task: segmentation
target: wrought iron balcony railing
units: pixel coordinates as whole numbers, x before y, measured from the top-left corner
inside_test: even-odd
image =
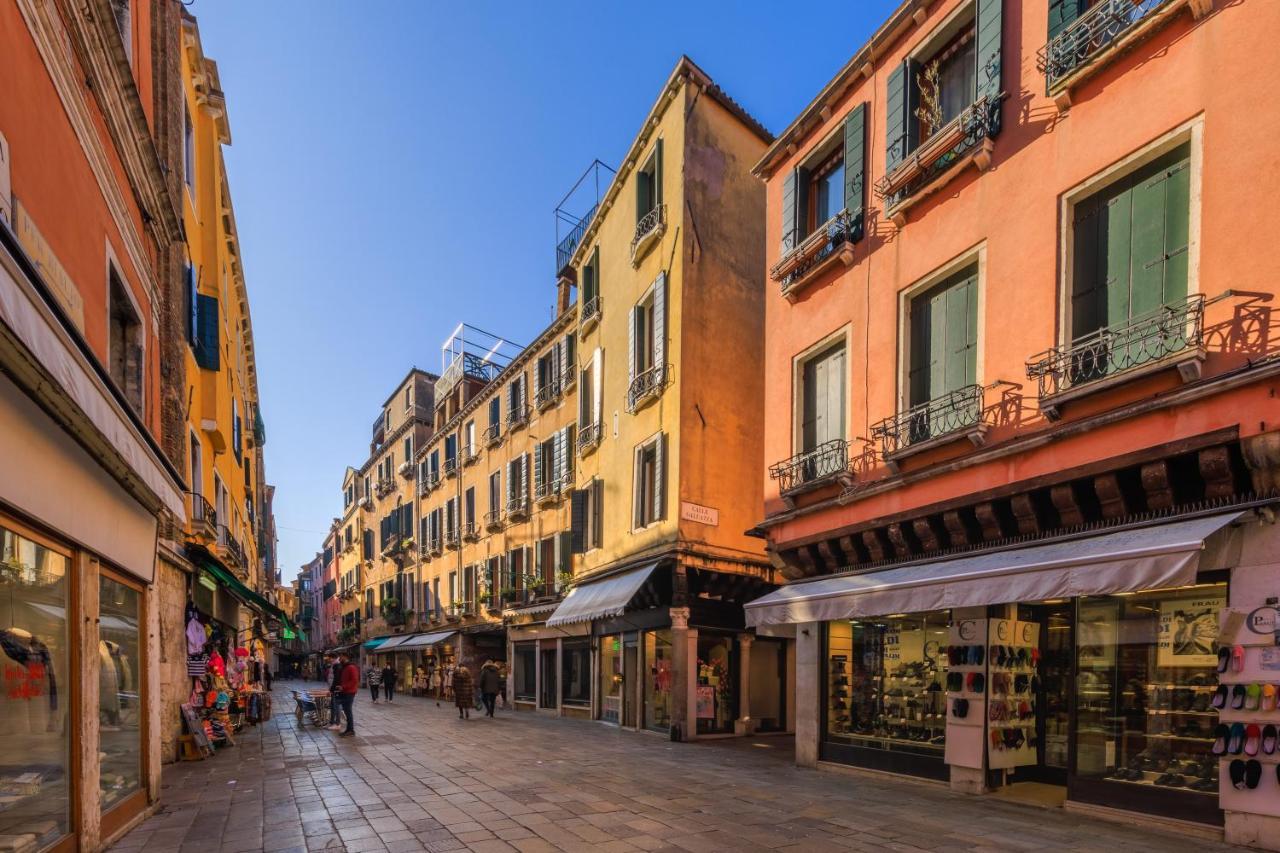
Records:
[[[872,427],[873,436],[880,440],[883,458],[891,461],[913,446],[945,437],[983,424],[983,386],[974,384],[956,390],[914,406],[880,422]]]
[[[438,556],[442,554],[443,550],[441,537],[437,535],[433,538],[429,539],[426,546],[428,553],[432,556]]]
[[[459,531],[455,529],[455,530],[446,531],[444,535],[444,543],[446,548],[458,548],[461,540]]]
[[[1189,350],[1199,350],[1203,345],[1204,295],[1197,294],[1132,319],[1124,324],[1105,328],[1078,338],[1067,345],[1052,348],[1034,357],[1027,365],[1027,377],[1038,380],[1041,401],[1050,400],[1076,387],[1158,363]]]
[[[420,480],[420,494],[428,494],[435,489],[441,484],[441,479],[438,473],[430,471],[425,471]]]
[[[837,253],[843,247],[861,239],[863,235],[863,214],[860,209],[855,215],[843,211],[800,241],[795,230],[784,236],[784,255],[770,271],[770,278],[779,283],[784,294],[814,272]]]
[[[210,502],[200,494],[188,493],[191,507],[191,522],[195,531],[212,535],[216,534],[218,525],[216,511]]]
[[[462,446],[461,453],[462,466],[469,466],[479,460],[479,456],[478,449],[469,444]]]
[[[528,422],[530,414],[530,408],[526,405],[522,405],[508,410],[507,423],[508,431],[525,426]]]
[[[602,435],[602,427],[601,423],[597,422],[579,428],[578,434],[576,442],[577,451],[580,455],[584,455],[597,447],[601,441]]]
[[[441,374],[435,385],[436,400],[443,399],[464,377],[486,383],[492,381],[502,370],[501,365],[492,360],[470,352],[464,352],[450,363]]]
[[[400,551],[400,538],[398,534],[390,536],[381,549],[381,556],[386,558]]]
[[[502,438],[502,426],[500,422],[495,422],[486,427],[484,434],[486,445],[491,447],[500,443]]]
[[[568,265],[578,245],[594,217],[598,207],[598,203],[591,207],[585,215],[573,225],[566,237],[557,244],[556,251],[556,270],[562,270]]]
[[[534,491],[534,497],[535,501],[541,502],[554,500],[560,498],[561,484],[559,480],[547,479],[542,482],[535,484]]]
[[[451,478],[457,475],[459,468],[458,458],[454,457],[446,457],[443,463],[443,474],[445,478]]]
[[[467,522],[462,525],[461,537],[463,541],[474,542],[480,538],[480,530],[478,525],[474,522]]]
[[[583,302],[579,320],[580,326],[585,328],[600,319],[602,311],[602,297],[597,295]]]
[[[941,175],[976,150],[999,131],[1001,100],[984,96],[963,110],[953,119],[935,131],[900,163],[880,178],[874,185],[876,195],[881,198],[887,211],[891,211],[935,181]]]
[[[507,518],[514,521],[527,519],[529,514],[529,499],[525,496],[519,496],[509,500],[506,505],[506,512]]]
[[[664,232],[666,224],[666,204],[659,204],[652,209],[638,220],[631,245],[631,257],[634,264],[653,241]]]
[[[553,404],[561,396],[561,384],[558,378],[545,384],[540,385],[535,395],[535,406],[540,412]]]
[[[502,510],[493,510],[486,513],[485,518],[485,526],[488,531],[494,532],[502,530],[504,525]]]
[[[562,391],[566,391],[574,385],[577,379],[577,374],[578,370],[576,360],[566,360],[563,366],[563,373],[561,377],[561,387]]]
[[[1143,23],[1171,4],[1174,0],[1101,0],[1073,21],[1037,52],[1037,67],[1046,76],[1046,92],[1052,95],[1077,71],[1092,63]]]
[[[374,488],[375,496],[382,497],[394,491],[395,487],[394,480],[388,477],[378,480],[375,484]]]
[[[787,495],[827,482],[849,471],[848,441],[843,439],[833,439],[822,443],[813,448],[770,466],[769,473],[771,479],[778,481],[781,493]]]
[[[671,365],[660,364],[652,367],[637,375],[630,383],[627,394],[627,409],[629,413],[634,412],[650,399],[660,395],[666,385]]]

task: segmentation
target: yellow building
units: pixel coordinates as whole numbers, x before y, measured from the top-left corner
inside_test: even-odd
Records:
[[[226,105],[215,63],[203,54],[196,20],[184,13],[182,27],[181,74],[184,91],[184,130],[182,207],[187,249],[185,291],[186,448],[189,467],[188,511],[184,531],[187,554],[199,571],[192,584],[192,599],[199,610],[226,631],[225,642],[246,645],[249,636],[264,638],[284,623],[283,614],[269,599],[274,594],[273,527],[264,516],[266,499],[261,450],[265,437],[259,403],[251,317],[222,146],[232,142]]]
[[[786,644],[753,637],[744,627],[742,604],[772,587],[773,571],[760,541],[747,535],[758,514],[762,457],[758,406],[763,382],[763,192],[750,173],[772,137],[687,58],[679,60],[607,190],[574,235],[561,281],[577,286],[579,380],[573,539],[576,552],[574,587],[545,622],[511,631],[514,691],[539,694],[541,707],[563,707],[570,689],[594,667],[589,703],[591,716],[623,726],[669,732],[681,737],[788,728]]]

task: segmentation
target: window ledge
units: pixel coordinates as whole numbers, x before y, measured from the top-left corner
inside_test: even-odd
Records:
[[[1161,359],[1118,373],[1082,383],[1059,393],[1041,396],[1039,400],[1039,411],[1051,420],[1058,420],[1061,415],[1061,409],[1066,403],[1122,386],[1134,380],[1176,368],[1183,383],[1191,383],[1201,378],[1203,363],[1207,355],[1204,346],[1193,346]]]

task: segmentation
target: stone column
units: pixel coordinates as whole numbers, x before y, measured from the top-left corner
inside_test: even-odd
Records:
[[[740,653],[739,664],[738,687],[737,692],[739,699],[739,716],[735,721],[734,727],[736,735],[749,735],[755,732],[756,721],[752,718],[750,704],[750,672],[752,644],[755,638],[753,634],[745,633],[737,635]]]
[[[796,648],[796,709],[795,738],[796,763],[801,766],[817,766],[819,751],[821,714],[819,705],[821,690],[821,632],[824,627],[823,623],[811,622],[797,625]]]
[[[691,688],[692,680],[696,673],[690,667],[690,632],[688,628],[689,607],[672,607],[670,611],[672,634],[672,671],[671,724],[680,731],[685,739],[692,739],[695,718],[691,712],[691,702],[694,697],[694,692]],[[696,666],[696,638],[693,644],[694,665]]]

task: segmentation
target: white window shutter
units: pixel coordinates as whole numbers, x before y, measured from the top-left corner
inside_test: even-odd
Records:
[[[532,372],[533,378],[533,397],[535,401],[539,399],[539,395],[542,384],[541,370],[542,360],[540,359],[534,363]]]
[[[514,489],[515,479],[515,470],[518,464],[518,460],[512,460],[508,465],[506,489],[506,499],[509,504],[515,497]]]
[[[664,506],[666,471],[666,433],[660,435],[655,443],[654,488],[654,509],[655,517],[659,519],[665,518],[665,504]]]
[[[566,451],[565,444],[565,430],[563,429],[555,433],[553,477],[556,483],[562,483],[564,479]]]
[[[541,494],[545,477],[542,448],[541,443],[534,449],[534,486],[535,494]]]
[[[593,417],[593,423],[598,424],[602,423],[602,352],[601,348],[596,348],[593,353],[592,381],[593,385],[592,396],[594,408]]]
[[[523,453],[520,459],[520,471],[519,498],[527,498],[529,491],[529,453]]]
[[[665,342],[666,272],[661,272],[655,282],[653,305],[652,342],[653,366],[661,372],[665,366]]]
[[[570,368],[568,361],[568,354],[569,348],[567,344],[567,340],[563,339],[557,343],[557,352],[559,364],[559,370],[560,380],[563,385],[567,382],[568,375]]]
[[[639,306],[633,306],[630,312],[628,326],[628,389],[636,375],[636,329],[637,321],[640,309]]]

